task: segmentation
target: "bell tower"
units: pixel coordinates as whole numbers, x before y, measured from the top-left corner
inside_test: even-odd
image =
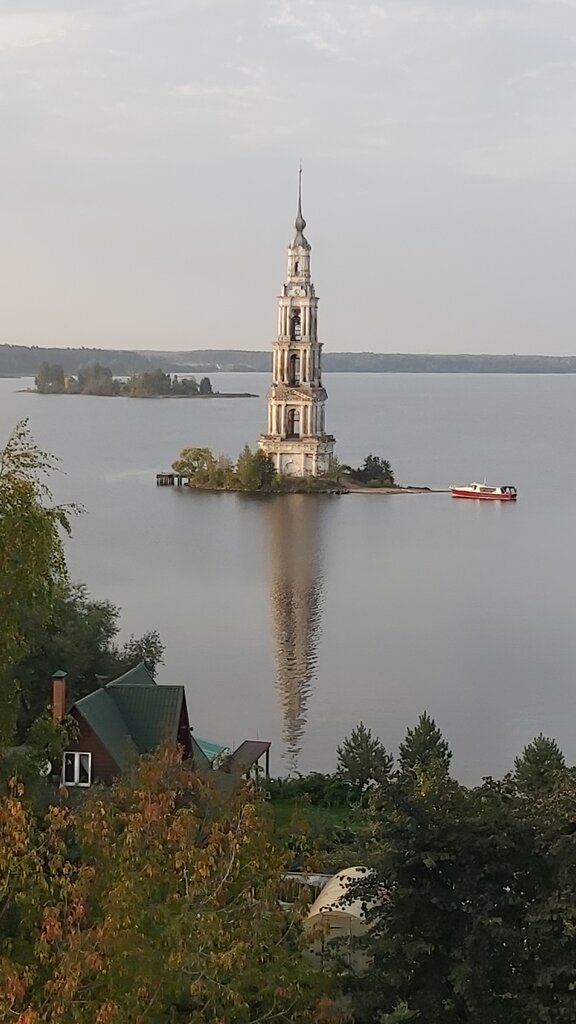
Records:
[[[325,432],[325,409],[327,394],[322,384],[322,346],[318,339],[318,299],[311,279],[310,258],[311,247],[303,233],[306,226],[302,213],[302,171],[300,167],[298,186],[298,210],[295,222],[295,236],[288,249],[287,277],[278,300],[278,337],[273,346],[273,361],[272,382],[268,395],[268,416],[267,433],[260,435],[259,447],[272,458],[279,473],[293,476],[322,475],[329,471],[334,451],[334,437]]]

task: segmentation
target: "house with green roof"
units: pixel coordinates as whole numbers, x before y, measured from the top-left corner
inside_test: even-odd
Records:
[[[208,740],[196,740],[193,736],[188,714],[184,687],[180,685],[158,685],[142,662],[118,678],[106,683],[73,704],[67,714],[76,722],[76,728],[63,757],[61,780],[66,786],[86,788],[98,783],[110,783],[116,777],[128,771],[141,755],[152,753],[163,745],[180,746],[184,758],[195,770],[214,773],[213,777],[226,776],[231,780],[249,776],[261,759],[265,757],[265,773],[269,774],[269,741],[246,740],[231,754],[226,747]],[[66,713],[66,672],[59,671],[52,675],[52,706],[54,721],[61,721]],[[219,764],[225,760],[226,766]]]
[[[209,760],[192,737],[184,688],[180,685],[158,685],[142,662],[118,678],[103,685],[74,704],[67,713],[76,723],[75,738],[64,755],[62,778],[64,785],[86,787],[99,782],[107,783],[130,768],[140,755],[152,752],[163,744],[180,745],[184,759],[193,759],[194,766],[200,769],[209,767]]]

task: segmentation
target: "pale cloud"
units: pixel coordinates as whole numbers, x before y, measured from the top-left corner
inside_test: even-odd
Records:
[[[323,305],[322,322],[329,348],[369,347],[499,349],[492,322],[506,303],[526,304],[532,328],[516,348],[541,348],[536,294],[521,285],[525,254],[519,247],[514,264],[518,285],[501,286],[509,277],[514,236],[507,227],[512,203],[520,233],[522,216],[540,210],[544,244],[532,251],[533,271],[550,280],[549,251],[559,263],[556,280],[571,280],[573,255],[565,241],[576,233],[575,203],[566,199],[576,179],[576,0],[234,0],[0,0],[0,102],[5,144],[0,155],[4,185],[0,198],[5,260],[0,340],[146,346],[261,346],[269,342],[293,208],[295,174],[301,156],[305,166],[305,210]],[[549,291],[539,298],[550,310],[550,351],[572,345],[573,317],[562,313],[572,303]],[[462,253],[462,219],[469,227],[487,301],[474,303],[474,331],[464,302],[476,286]],[[32,252],[36,278],[28,288]],[[450,297],[438,314],[449,281]]]
[[[508,138],[495,145],[470,150],[462,155],[461,166],[466,173],[482,177],[512,181],[536,182],[545,179],[552,181],[573,181],[576,175],[576,138],[543,125],[534,126],[530,132],[522,136]]]
[[[0,49],[24,49],[49,45],[61,41],[70,35],[79,21],[73,14],[61,13],[30,13],[0,13]]]

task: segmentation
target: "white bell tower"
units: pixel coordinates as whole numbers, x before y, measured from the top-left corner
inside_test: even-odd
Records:
[[[327,394],[322,385],[321,362],[322,346],[318,339],[318,302],[310,272],[310,245],[303,233],[306,226],[301,207],[301,181],[303,172],[299,170],[298,211],[295,223],[296,234],[288,250],[287,278],[279,297],[278,316],[278,338],[273,347],[273,364],[272,383],[268,395],[268,431],[260,436],[259,447],[272,458],[279,473],[297,476],[318,476],[328,473],[334,451],[334,437],[325,432],[325,409]]]

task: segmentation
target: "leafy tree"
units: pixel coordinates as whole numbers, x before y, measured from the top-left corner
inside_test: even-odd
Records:
[[[112,647],[111,653],[114,664],[114,674],[121,674],[143,662],[151,675],[155,677],[159,665],[164,663],[165,647],[157,630],[146,631],[139,639],[133,633],[121,649]]]
[[[212,386],[210,378],[205,376],[200,380],[199,389],[200,394],[206,395],[208,394],[212,394],[213,392]]]
[[[132,784],[122,779],[106,793],[95,791],[78,805],[53,806],[40,827],[24,806],[21,788],[14,785],[0,804],[0,886],[3,912],[0,922],[0,1019],[29,1024],[123,1024],[181,1022],[209,1024],[254,1024],[271,1020],[281,1024],[308,1024],[321,1018],[326,980],[307,967],[297,947],[298,923],[278,907],[279,884],[285,858],[272,845],[270,831],[257,799],[246,790],[224,803],[169,750],[140,761]],[[72,843],[77,851],[72,859],[67,855]]]
[[[382,485],[394,485],[394,477],[390,462],[377,456],[370,454],[365,458],[362,470],[362,477],[368,483],[376,483]]]
[[[80,369],[78,375],[78,385],[81,393],[85,395],[104,396],[110,396],[115,395],[118,391],[118,387],[113,378],[112,370],[107,366],[102,366],[100,363],[96,362]]]
[[[18,665],[17,670],[21,693],[18,727],[18,734],[21,741],[28,737],[28,729],[50,702],[50,679],[55,668],[60,667],[68,672],[67,695],[70,703],[93,691],[98,686],[98,676],[112,679],[143,661],[153,675],[163,660],[164,648],[157,631],[149,631],[139,638],[133,636],[121,647],[117,646],[116,639],[119,629],[120,610],[109,601],[98,601],[90,598],[85,587],[81,585],[64,585],[55,592],[50,616],[46,621],[32,615],[27,621],[27,635],[31,636],[29,649]]]
[[[364,460],[363,466],[358,468],[353,468],[346,465],[340,467],[340,472],[347,475],[354,481],[370,486],[390,487],[394,486],[394,474],[390,462],[370,453]]]
[[[64,372],[62,366],[58,364],[51,364],[47,362],[43,362],[40,367],[35,378],[35,386],[37,391],[44,394],[49,393],[63,393],[65,390],[65,383]]]
[[[541,734],[525,747],[521,756],[515,759],[515,778],[522,791],[529,792],[553,786],[559,774],[564,771],[566,767],[564,757],[555,740],[545,737]]]
[[[34,443],[29,432],[27,419],[18,424],[0,454],[0,607],[2,611],[0,622],[0,747],[11,740],[18,712],[17,665],[33,647],[33,634],[27,629],[31,620],[41,625],[49,621],[57,594],[68,578],[61,534],[70,532],[69,515],[75,508],[53,504],[51,494],[43,479],[55,466],[54,460]]]
[[[159,369],[150,371],[146,371],[132,375],[127,382],[127,392],[131,395],[137,397],[146,397],[165,396],[170,394],[172,390],[172,383],[170,375]]]
[[[533,1024],[563,1019],[527,1015],[528,991],[534,988],[538,938],[531,949],[526,945],[527,923],[537,910],[536,901],[546,890],[546,864],[538,849],[536,837],[510,785],[490,783],[470,792],[445,775],[435,777],[424,790],[414,778],[402,776],[381,791],[375,813],[374,838],[379,850],[370,873],[352,893],[368,902],[371,928],[366,941],[371,958],[370,985],[350,978],[355,997],[355,1021],[365,1024],[394,1013],[402,1005],[425,1024]],[[573,954],[564,951],[563,962]]]
[[[213,486],[227,488],[234,484],[235,474],[234,464],[228,456],[221,454],[217,458],[214,466],[210,472],[210,482]]]
[[[273,460],[260,449],[256,449],[254,453],[247,444],[237,459],[236,473],[239,486],[243,489],[253,491],[270,488],[276,476],[276,472]]]
[[[254,454],[248,444],[246,444],[240,454],[236,464],[236,472],[239,485],[248,490],[256,490],[259,482],[254,459]]]
[[[399,767],[402,774],[430,775],[436,772],[448,774],[452,754],[447,743],[444,739],[434,720],[425,712],[420,716],[417,724],[414,729],[408,729],[405,741],[399,745]]]
[[[214,468],[216,463],[216,459],[209,448],[189,447],[183,448],[178,458],[172,464],[172,469],[177,473],[190,476],[194,478],[195,483],[207,483]]]
[[[370,782],[377,782],[381,783],[390,778],[394,758],[388,754],[384,746],[377,737],[372,735],[371,730],[361,722],[344,741],[342,745],[337,747],[337,773],[363,790]]]
[[[171,393],[176,396],[184,396],[184,397],[198,394],[200,390],[197,380],[194,376],[180,378],[176,375],[172,378],[171,389]]]

